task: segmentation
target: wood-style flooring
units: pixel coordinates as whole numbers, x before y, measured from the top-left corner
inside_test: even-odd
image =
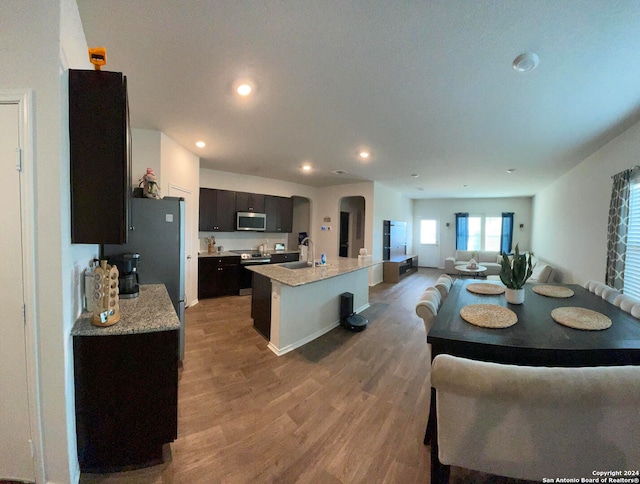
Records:
[[[397,284],[382,283],[370,289],[370,308],[361,313],[370,320],[366,331],[354,333],[338,327],[316,340],[279,358],[267,348],[267,341],[253,329],[250,313],[250,296],[237,296],[204,300],[186,311],[186,353],[179,376],[178,439],[165,449],[165,463],[154,467],[106,475],[82,474],[80,483],[429,483],[430,449],[423,442],[429,404],[429,364],[423,322],[415,313],[415,305],[423,290],[434,283],[441,271],[421,268],[418,272],[404,278]],[[497,482],[493,478],[453,468],[451,482]]]

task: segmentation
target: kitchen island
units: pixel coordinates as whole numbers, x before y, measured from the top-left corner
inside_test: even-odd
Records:
[[[252,303],[252,316],[255,328],[269,340],[268,346],[275,354],[280,356],[301,346],[319,337],[340,324],[340,295],[345,292],[353,293],[354,312],[359,312],[369,307],[368,284],[368,268],[382,262],[353,258],[340,258],[335,260],[329,260],[328,264],[314,267],[290,268],[285,264],[278,264],[255,266],[249,269],[254,272]]]

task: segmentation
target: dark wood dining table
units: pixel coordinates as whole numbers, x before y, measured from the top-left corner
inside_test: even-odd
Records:
[[[589,366],[640,365],[640,321],[629,314],[579,285],[562,285],[575,293],[567,299],[544,296],[533,291],[534,284],[526,284],[524,304],[518,305],[508,304],[504,295],[484,295],[473,293],[466,289],[469,284],[487,282],[483,280],[459,279],[453,283],[449,294],[437,315],[427,337],[427,341],[431,344],[432,359],[441,354],[448,354],[460,357],[498,363],[532,366],[584,367]],[[460,317],[460,309],[471,304],[493,304],[506,307],[516,314],[518,321],[513,326],[498,329],[478,327],[467,322]],[[611,319],[612,324],[608,329],[595,331],[574,329],[557,323],[551,316],[552,309],[561,307],[577,307],[589,309],[605,315]],[[431,444],[431,482],[441,482],[446,468],[438,461],[437,436],[437,420],[434,389],[432,389],[430,414],[424,444]]]

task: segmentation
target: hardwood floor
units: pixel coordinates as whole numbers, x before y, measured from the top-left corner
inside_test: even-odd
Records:
[[[186,312],[186,351],[179,382],[179,416],[178,439],[166,448],[166,463],[154,467],[107,475],[82,474],[81,483],[269,483],[429,483],[429,447],[422,444],[428,413],[429,394],[428,375],[429,367],[423,322],[414,312],[415,304],[426,287],[433,284],[441,271],[422,269],[396,284],[382,283],[370,289],[370,307],[363,313],[369,320],[368,329],[355,334],[339,327],[299,349],[280,357],[268,350],[266,341],[253,328],[250,313],[250,296],[230,297],[204,300]],[[473,482],[484,481],[474,474],[453,469],[451,482]]]

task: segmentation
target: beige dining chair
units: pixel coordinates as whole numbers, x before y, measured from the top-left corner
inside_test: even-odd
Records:
[[[437,280],[434,286],[441,294],[441,305],[448,295],[450,291],[451,286],[454,280],[448,275],[442,274]]]
[[[602,298],[603,299],[612,304],[613,304],[614,301],[616,297],[620,295],[619,291],[615,289],[605,285],[605,286],[602,290],[601,294],[600,294]]]
[[[640,304],[640,301],[632,297],[625,294],[620,294],[614,299],[613,304],[617,307],[630,314],[631,314],[632,309],[636,304]]]
[[[416,314],[423,319],[425,329],[425,333],[427,335],[433,323],[433,321],[438,312],[442,299],[441,294],[435,287],[428,287],[425,291],[416,305]]]
[[[446,466],[456,466],[506,477],[541,481],[546,477],[569,476],[577,478],[593,478],[592,472],[597,469],[636,469],[640,460],[640,420],[637,415],[640,404],[640,366],[624,366],[565,368],[517,366],[477,361],[441,354],[433,360],[431,381],[436,393],[437,430],[440,462]]]

